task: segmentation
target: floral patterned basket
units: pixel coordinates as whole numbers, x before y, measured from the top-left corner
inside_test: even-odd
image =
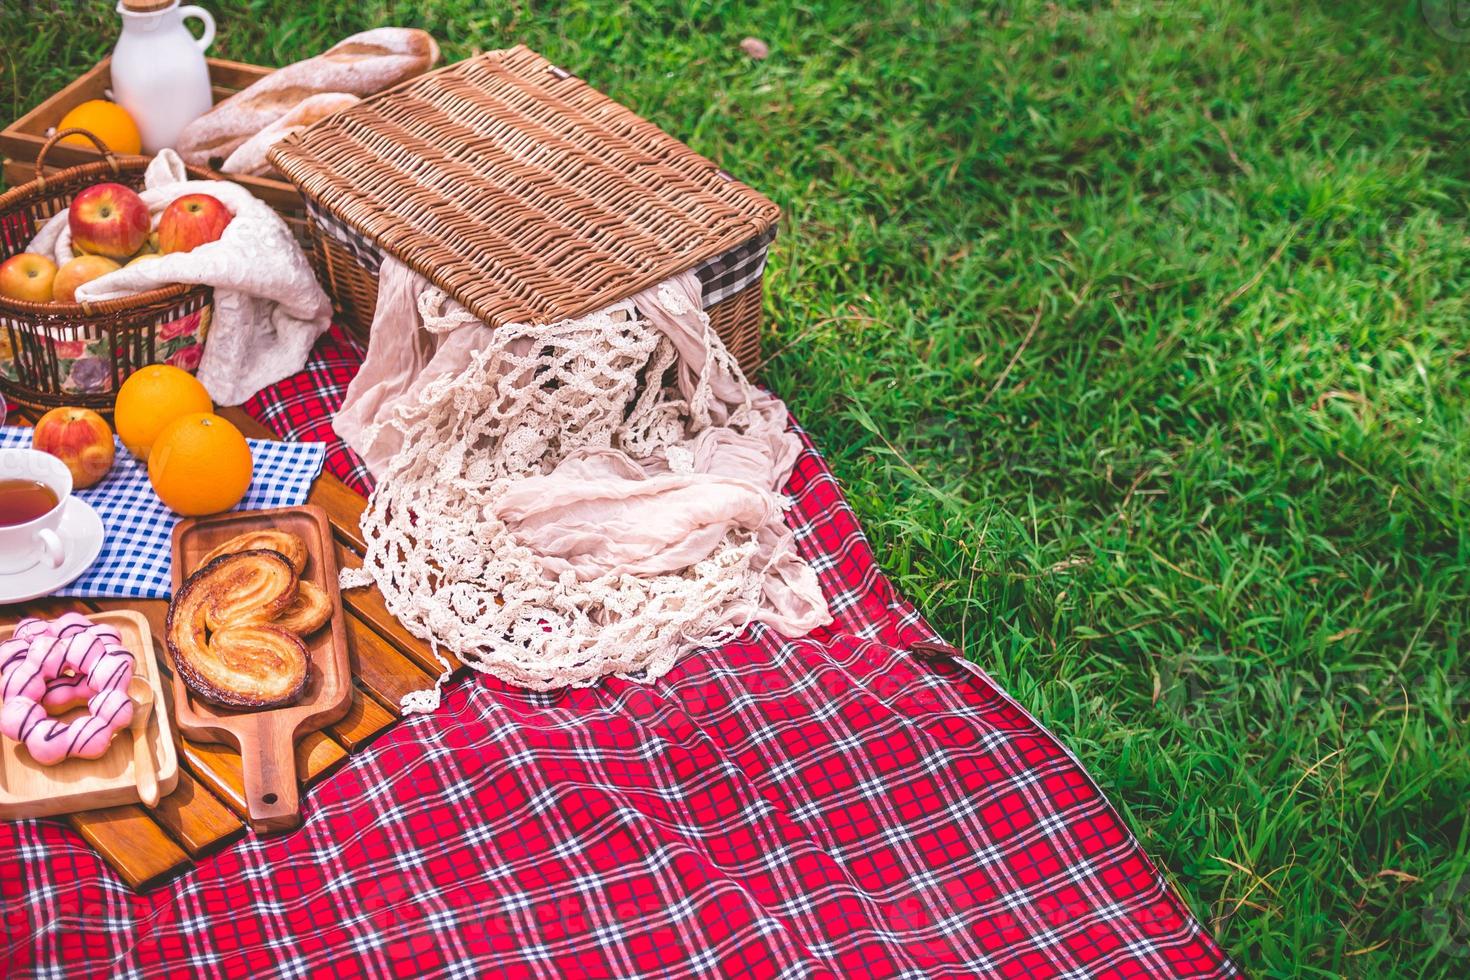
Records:
[[[207,286],[175,285],[116,300],[93,303],[34,303],[0,296],[0,389],[15,403],[38,407],[74,405],[109,411],[122,381],[136,369],[155,363],[170,363],[192,372],[198,367],[213,311],[213,291]],[[141,189],[147,158],[116,158],[97,138],[82,130],[63,130],[47,141],[36,158],[37,178],[0,196],[0,261],[22,251],[45,221],[68,205],[74,194],[98,182],[110,181]],[[45,174],[45,155],[58,140],[74,132],[94,141],[105,160]],[[194,179],[211,179],[209,172],[191,167],[188,174]]]

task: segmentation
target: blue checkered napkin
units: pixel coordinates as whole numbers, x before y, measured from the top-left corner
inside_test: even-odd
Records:
[[[170,591],[172,532],[180,518],[165,507],[153,492],[145,468],[118,443],[114,467],[101,483],[75,494],[98,511],[105,529],[103,549],[94,564],[75,581],[54,594],[82,598],[168,598]],[[255,466],[251,487],[238,509],[251,510],[301,505],[306,501],[311,484],[321,471],[326,450],[323,444],[249,440]],[[0,448],[31,447],[31,429],[0,426]]]

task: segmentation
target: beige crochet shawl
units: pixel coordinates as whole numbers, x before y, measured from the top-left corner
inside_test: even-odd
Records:
[[[823,594],[781,514],[789,503],[780,494],[800,450],[782,402],[750,385],[701,312],[699,282],[688,272],[603,311],[546,326],[512,324],[491,330],[412,271],[389,258],[383,266],[371,348],[335,422],[338,433],[363,456],[378,481],[361,524],[367,547],[361,569],[343,571],[343,588],[377,584],[391,612],[411,633],[429,642],[446,669],[434,688],[404,697],[406,711],[433,710],[449,669],[441,651],[506,682],[538,690],[592,685],[610,673],[649,682],[665,674],[684,652],[732,639],[755,621],[794,637],[831,621]]]

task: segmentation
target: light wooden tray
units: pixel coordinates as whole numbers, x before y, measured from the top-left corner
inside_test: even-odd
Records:
[[[50,767],[36,763],[22,744],[0,735],[0,818],[15,819],[57,815],[138,802],[132,731],[125,727],[116,734],[106,754],[97,760],[69,759]],[[135,675],[145,677],[154,690],[155,702],[148,724],[147,735],[152,741],[153,757],[156,761],[160,798],[173,792],[179,777],[177,752],[169,727],[168,706],[170,699],[162,684],[147,620],[135,611],[119,610],[88,614],[91,622],[115,626],[125,647],[135,656]],[[0,642],[14,634],[16,623],[0,626]],[[84,708],[74,709],[63,717],[69,719],[82,713]]]
[[[106,58],[12,123],[0,130],[0,154],[4,180],[12,188],[36,178],[36,158],[49,134],[69,111],[87,100],[108,98],[110,87],[110,56]],[[324,284],[327,260],[318,250],[319,237],[312,232],[299,191],[281,178],[218,173],[219,177],[242,185],[282,216],[298,242],[302,245]],[[272,68],[215,58],[206,58],[216,104],[271,73]],[[102,161],[102,155],[91,145],[59,144],[47,156],[47,170]]]
[[[241,753],[246,804],[251,825],[258,832],[290,830],[300,824],[295,741],[343,718],[353,705],[352,672],[338,584],[338,569],[330,522],[323,508],[312,505],[272,510],[229,513],[207,518],[187,519],[177,524],[173,537],[173,590],[175,595],[204,555],[234,536],[254,530],[273,529],[295,533],[305,541],[310,558],[303,576],[317,582],[333,601],[330,624],[304,640],[311,660],[311,675],[301,698],[291,706],[257,711],[237,711],[211,705],[191,695],[175,668],[173,675],[173,694],[180,730],[195,740],[236,745]]]
[[[34,179],[34,162],[50,130],[57,126],[67,112],[88,100],[107,98],[110,86],[110,58],[106,58],[17,120],[0,130],[0,155],[6,156],[5,178],[12,186]],[[246,187],[256,196],[284,215],[304,220],[304,205],[299,194],[290,183],[280,179],[235,175],[220,175]],[[272,72],[271,68],[214,58],[206,58],[214,101],[219,102]],[[56,166],[70,166],[99,161],[103,158],[92,146],[63,144],[56,147],[47,158]]]

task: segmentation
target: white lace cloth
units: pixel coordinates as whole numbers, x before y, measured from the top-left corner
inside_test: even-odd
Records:
[[[683,652],[733,638],[756,620],[794,637],[831,621],[815,572],[799,555],[780,494],[800,449],[781,401],[750,386],[700,310],[698,282],[687,272],[614,307],[543,327],[514,324],[491,330],[410,270],[385,261],[370,351],[335,423],[340,435],[363,454],[378,481],[361,524],[367,547],[362,568],[343,572],[342,587],[378,584],[388,608],[413,635],[506,682],[538,690],[591,685],[611,673],[648,682],[667,672]],[[435,688],[404,697],[405,711],[433,710],[448,663]]]
[[[179,196],[199,192],[216,197],[235,215],[219,240],[184,253],[176,253],[107,274],[77,288],[77,300],[94,302],[128,296],[173,283],[208,284],[215,288],[213,315],[197,375],[217,405],[237,405],[261,389],[301,370],[316,338],[330,326],[331,303],[316,280],[307,259],[280,215],[241,186],[227,181],[191,181],[177,153],[166,148],[148,165],[142,197],[156,220],[165,206]],[[44,224],[26,250],[53,257],[59,266],[73,257],[66,210],[62,210]]]

